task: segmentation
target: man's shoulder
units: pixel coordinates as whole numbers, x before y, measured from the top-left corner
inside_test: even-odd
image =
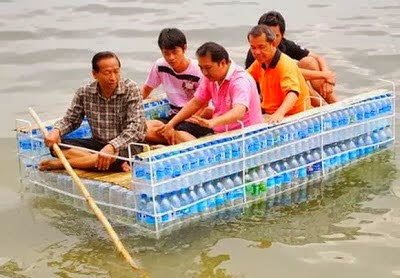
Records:
[[[120,85],[124,88],[129,88],[127,89],[135,88],[135,90],[138,86],[137,82],[136,82],[129,78],[125,78],[120,81]]]
[[[95,79],[94,81],[92,80],[80,86],[77,91],[77,94],[83,94],[92,93],[96,93],[97,87],[98,82]]]
[[[158,67],[159,66],[163,66],[170,67],[169,65],[163,57],[158,58],[154,63],[154,66]]]
[[[297,64],[296,61],[291,58],[290,56],[285,53],[282,52],[279,60],[277,66],[280,67],[284,67],[282,68],[296,66],[297,68]]]
[[[309,54],[310,51],[291,40],[289,40],[285,38],[283,38],[279,46],[278,47],[280,51],[288,55],[290,57],[294,59],[299,60],[305,57]]]

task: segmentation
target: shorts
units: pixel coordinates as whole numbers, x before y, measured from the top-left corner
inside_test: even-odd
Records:
[[[108,144],[108,143],[105,144],[98,141],[93,138],[81,138],[79,139],[62,139],[61,142],[62,143],[66,144],[85,148],[90,149],[96,151],[100,151],[104,146]],[[111,165],[110,170],[113,171],[120,171],[122,170],[121,165],[126,161],[124,160],[118,159]],[[131,146],[131,155],[139,153],[143,151],[142,147],[136,146]],[[128,158],[129,154],[128,149],[124,149],[119,152],[119,156],[126,157]],[[51,155],[55,158],[56,156],[52,149],[50,148]],[[60,149],[64,150],[69,149],[68,147],[60,146]]]
[[[197,138],[203,137],[214,133],[213,129],[207,128],[190,122],[184,121],[176,125],[175,129],[180,131],[184,131],[192,135]],[[176,115],[172,115],[164,118],[156,118],[156,120],[158,120],[166,124]]]

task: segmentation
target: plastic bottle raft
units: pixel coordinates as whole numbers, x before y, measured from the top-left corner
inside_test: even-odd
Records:
[[[130,158],[132,170],[127,187],[100,180],[83,180],[92,196],[105,212],[109,214],[112,220],[132,225],[154,234],[213,214],[217,212],[239,208],[258,200],[274,197],[320,179],[337,170],[378,151],[392,146],[395,139],[395,96],[393,91],[380,90],[346,99],[337,103],[316,108],[288,117],[279,125],[262,124],[206,137],[182,144],[142,153]],[[32,192],[54,196],[79,208],[85,208],[85,204],[70,177],[62,173],[42,172],[37,169],[38,162],[49,155],[48,149],[43,146],[43,136],[34,128],[23,129],[18,126],[31,124],[27,121],[17,120],[18,155],[21,167],[21,180]],[[162,99],[144,105],[147,119],[166,115],[168,111],[168,102]],[[85,120],[79,129],[67,136],[74,138],[91,137],[90,129]]]

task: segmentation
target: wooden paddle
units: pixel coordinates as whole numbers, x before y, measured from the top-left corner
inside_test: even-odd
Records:
[[[112,239],[118,251],[125,259],[130,265],[133,270],[139,270],[143,276],[147,277],[144,271],[139,268],[135,263],[132,258],[123,245],[118,236],[107,219],[99,208],[82,182],[71,166],[58,145],[54,143],[53,149],[61,161],[65,168],[72,178],[76,185],[80,190],[82,194],[85,198],[88,204],[106,230],[109,235]],[[39,118],[35,111],[31,108],[29,108],[29,112],[34,119],[45,136],[47,136],[48,132]]]

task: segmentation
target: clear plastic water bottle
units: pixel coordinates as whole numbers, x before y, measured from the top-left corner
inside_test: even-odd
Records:
[[[189,150],[188,158],[190,165],[190,170],[192,171],[196,171],[199,167],[199,157],[196,155],[195,150],[195,149],[191,147]]]
[[[232,149],[232,159],[236,159],[241,158],[242,154],[242,145],[240,141],[233,141],[231,145]]]
[[[371,118],[371,108],[370,104],[366,103],[368,104],[364,104],[363,106],[364,110],[364,119],[367,120],[370,118]]]
[[[275,195],[275,178],[273,177],[269,177],[271,178],[267,178],[266,182],[267,188],[267,195],[266,193],[267,197],[269,197]]]
[[[190,162],[187,156],[186,155],[182,155],[180,158],[181,163],[182,167],[182,174],[184,174],[190,172]],[[181,153],[185,152],[184,149]]]
[[[315,149],[311,151],[311,154],[313,158],[314,164],[312,165],[313,169],[313,177],[316,178],[320,178],[322,175],[322,165],[321,156],[320,152],[316,149]]]
[[[307,162],[304,156],[304,154],[299,154],[297,158],[297,160],[300,166],[301,166],[298,171],[298,184],[302,184],[308,180],[307,171]]]
[[[373,145],[373,141],[370,135],[369,134],[365,134],[363,139],[364,139],[365,146],[366,146],[365,150],[365,154],[368,155],[372,153],[374,148]]]
[[[350,162],[357,159],[357,147],[355,143],[351,140],[347,140],[346,142],[347,150],[349,150],[349,160]]]
[[[341,152],[340,159],[343,165],[344,165],[348,164],[350,160],[349,155],[348,149],[346,144],[344,143],[346,142],[341,142],[340,146],[339,146],[341,150]]]
[[[332,129],[335,129],[339,127],[339,116],[337,112],[332,112],[331,115],[331,121]]]
[[[357,150],[357,157],[359,158],[365,156],[365,144],[364,140],[362,136],[360,136],[356,139],[355,143],[358,149]]]
[[[234,174],[232,179],[233,181],[234,187],[237,188],[233,191],[234,199],[234,205],[241,204],[244,202],[244,192],[242,187],[243,183],[242,179],[240,175],[236,173],[237,174]]]
[[[285,191],[291,188],[292,180],[292,178],[289,171],[287,170],[290,170],[290,166],[286,158],[282,163],[282,170],[285,171],[282,175],[283,176],[282,185],[282,191]]]
[[[200,184],[199,184],[195,187],[194,191],[195,190],[194,192],[198,198],[196,199],[201,201],[197,204],[198,211],[200,214],[204,214],[208,211],[207,194],[202,185]],[[192,196],[191,194],[190,196]]]
[[[182,218],[185,219],[189,218],[191,214],[191,210],[190,206],[191,202],[191,199],[188,194],[188,189],[186,188],[181,188],[180,191],[179,197],[181,205],[180,214],[181,216],[182,214]],[[183,207],[185,208],[182,208]]]
[[[215,190],[216,188],[217,193],[219,193],[216,197],[216,206],[217,210],[222,209],[224,206],[225,208],[226,198],[225,193],[225,189],[221,181],[217,181],[215,185]]]
[[[175,178],[181,176],[182,172],[182,164],[179,158],[173,158],[172,161],[172,177]]]
[[[291,176],[291,182],[292,180],[291,186],[292,188],[297,186],[299,183],[299,176],[298,174],[299,170],[298,168],[300,165],[297,160],[295,156],[293,156],[288,159],[288,165],[289,163],[288,169],[294,169],[289,173]]]
[[[355,106],[356,112],[356,117],[358,122],[359,122],[363,121],[365,117],[365,113],[363,105],[359,104],[360,105]]]
[[[180,210],[181,206],[182,206],[181,201],[178,195],[178,191],[172,191],[169,197],[169,202],[171,207],[172,213],[172,219],[174,219],[174,222],[177,222],[181,220],[182,215],[182,211]]]
[[[324,130],[327,131],[332,129],[332,119],[331,115],[327,112],[327,113],[323,115],[323,118]]]
[[[151,198],[150,197],[147,203],[146,212],[145,220],[146,218],[146,225],[149,226],[151,227],[149,228],[154,228],[154,226],[156,223],[156,216],[160,211],[160,205],[156,198],[153,202],[153,199]],[[161,220],[162,219],[157,220],[160,222]]]
[[[207,198],[207,202],[208,210],[211,212],[216,210],[216,199],[214,195],[215,195],[217,191],[216,190],[211,182],[206,182],[204,185],[204,189],[206,193]]]
[[[266,136],[267,147],[268,149],[272,148],[275,144],[274,136],[272,132],[270,131],[268,131],[265,136]]]
[[[274,178],[275,180],[275,194],[280,193],[282,189],[283,177],[283,176],[281,173],[283,170],[281,166],[280,162],[273,162],[271,166],[277,174],[276,174]]]
[[[346,111],[348,111],[349,119],[349,124],[353,124],[353,123],[357,122],[357,111],[355,107],[354,106],[350,106]]]
[[[323,168],[325,172],[326,173],[327,173],[332,170],[331,167],[330,163],[330,159],[328,157],[327,159],[328,155],[325,148],[324,150],[323,148],[323,154],[322,158],[323,160],[322,162]]]
[[[198,197],[195,191],[193,186],[190,186],[188,189],[188,194],[190,198],[190,202],[192,205],[190,207],[190,211],[191,215],[195,215],[199,213],[198,206],[198,204],[194,204],[198,199]]]
[[[234,194],[234,190],[235,186],[233,180],[228,176],[222,179],[222,183],[227,192],[226,193],[226,204],[229,206],[233,206],[234,204],[235,197]]]
[[[148,198],[146,194],[141,194],[139,199],[138,204],[137,221],[141,224],[145,224],[146,222],[146,212],[149,199]],[[131,192],[132,194],[134,193],[132,192]]]
[[[166,194],[162,194],[160,197],[160,214],[167,213],[161,216],[161,221],[163,226],[169,222],[170,222],[173,220],[172,209],[171,205],[168,199],[168,195]]]
[[[339,146],[338,147],[338,143],[336,143],[333,145],[333,149],[335,161],[335,166],[338,168],[342,166],[343,164],[341,160],[341,150]]]
[[[376,130],[372,132],[371,138],[374,145],[373,148],[373,150],[377,150],[379,148],[379,144],[381,141],[379,134],[379,132],[380,131]]]
[[[306,121],[308,128],[307,132],[308,136],[312,136],[315,132],[314,127],[314,123],[312,118],[307,119]]]

